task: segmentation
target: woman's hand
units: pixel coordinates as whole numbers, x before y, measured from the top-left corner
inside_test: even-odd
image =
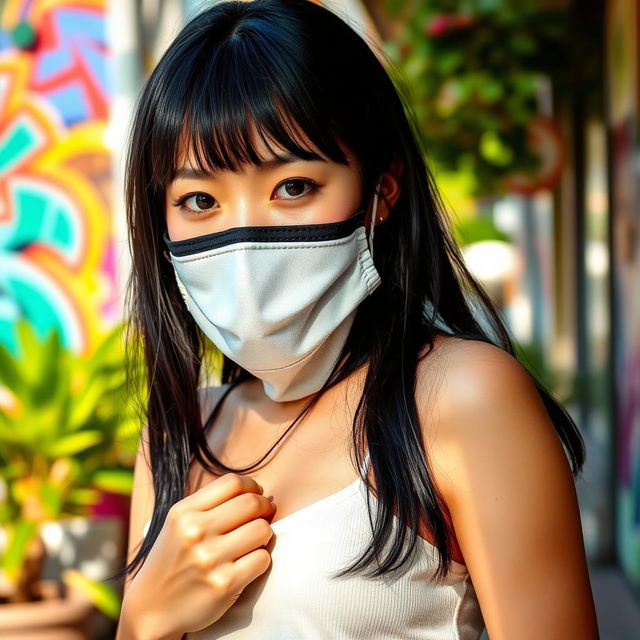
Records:
[[[143,637],[176,637],[205,628],[220,618],[238,598],[246,586],[269,568],[271,553],[265,548],[273,534],[269,521],[275,511],[273,503],[262,495],[263,488],[251,477],[230,473],[216,479],[171,507],[160,532],[144,563],[129,585],[125,599],[128,616]]]

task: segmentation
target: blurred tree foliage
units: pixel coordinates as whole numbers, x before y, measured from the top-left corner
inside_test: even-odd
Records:
[[[527,144],[528,125],[540,113],[539,100],[540,78],[551,79],[555,90],[570,85],[570,15],[566,8],[532,0],[385,0],[387,13],[392,17],[403,17],[406,27],[400,37],[384,42],[383,48],[410,83],[416,114],[428,149],[435,162],[445,170],[471,172],[475,177],[474,195],[499,194],[503,189],[503,179],[513,172],[535,171],[540,161]]]
[[[508,235],[496,227],[494,223],[489,218],[477,216],[463,220],[457,221],[453,227],[454,237],[458,246],[463,247],[478,242],[490,240],[496,240],[509,243],[511,239]]]

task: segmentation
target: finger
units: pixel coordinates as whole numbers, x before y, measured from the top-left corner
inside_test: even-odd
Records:
[[[230,565],[228,565],[228,570],[232,571],[232,578],[237,588],[245,588],[248,584],[267,571],[271,563],[271,555],[264,547],[260,547],[240,557]]]
[[[244,476],[233,473],[229,473],[215,479],[183,499],[179,502],[181,508],[205,511],[209,510],[241,494],[249,492],[259,494],[263,494],[263,489],[251,476]]]
[[[199,522],[203,522],[202,526],[207,534],[222,535],[234,530],[249,522],[258,518],[270,519],[273,515],[276,507],[270,500],[262,495],[251,492],[247,492],[236,496],[210,510],[198,514]]]
[[[210,544],[215,545],[215,554],[225,563],[234,561],[252,551],[268,544],[274,533],[266,519],[262,518],[256,518],[222,535],[216,536],[215,541]],[[201,544],[205,545],[209,544],[206,538]]]

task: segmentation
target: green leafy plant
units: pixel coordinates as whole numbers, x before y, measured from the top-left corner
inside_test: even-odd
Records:
[[[541,81],[551,81],[555,93],[572,85],[571,23],[567,9],[559,2],[531,0],[386,0],[386,9],[390,16],[403,18],[405,28],[399,38],[384,43],[384,48],[411,86],[418,123],[427,148],[437,164],[447,171],[470,171],[475,177],[475,195],[497,194],[504,191],[504,180],[514,172],[529,174],[539,167],[539,157],[530,144],[531,124],[540,114],[539,96]]]
[[[123,462],[122,443],[134,441],[137,431],[134,409],[128,400],[124,363],[123,326],[118,326],[108,333],[95,351],[84,356],[78,355],[63,346],[58,332],[54,330],[41,340],[27,321],[20,321],[17,326],[18,354],[0,345],[0,484],[0,526],[4,531],[5,543],[1,564],[5,583],[11,586],[7,602],[24,602],[38,599],[37,587],[45,555],[39,531],[44,523],[74,516],[89,516],[91,507],[100,499],[100,490],[124,494],[131,494],[132,476],[131,465]],[[66,585],[81,589],[105,615],[117,618],[121,598],[110,586],[89,580],[75,571],[68,570],[61,576]]]

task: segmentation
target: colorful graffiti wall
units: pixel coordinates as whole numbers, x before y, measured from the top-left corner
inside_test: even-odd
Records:
[[[614,294],[615,314],[614,339],[618,442],[617,453],[617,490],[618,496],[617,541],[620,563],[632,582],[640,589],[640,161],[640,70],[638,59],[640,52],[640,0],[612,0],[608,7],[607,23],[610,131],[612,167],[613,240],[614,248]]]
[[[90,350],[104,330],[112,324],[117,315],[115,271],[111,213],[111,155],[105,141],[109,112],[110,90],[105,18],[106,0],[8,0],[2,5],[0,39],[0,342],[15,348],[15,322],[26,317],[42,336],[55,327],[62,333],[64,343],[80,353]]]

